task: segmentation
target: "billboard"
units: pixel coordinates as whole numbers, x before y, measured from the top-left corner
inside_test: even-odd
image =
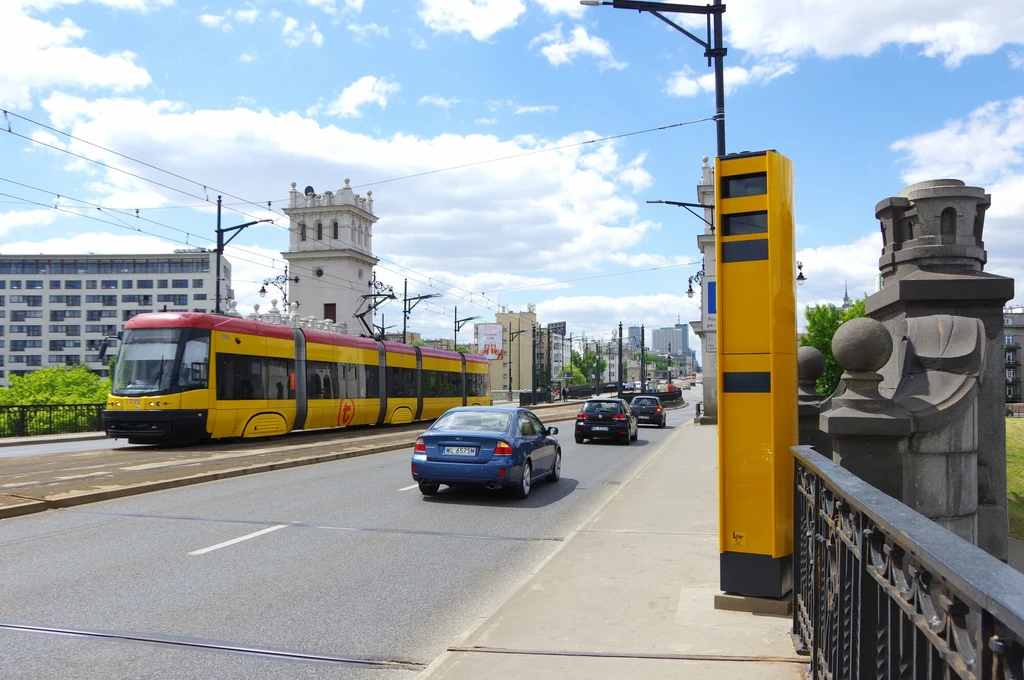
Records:
[[[481,324],[477,326],[477,341],[479,354],[483,355],[489,360],[499,360],[503,359],[503,327],[499,324]]]

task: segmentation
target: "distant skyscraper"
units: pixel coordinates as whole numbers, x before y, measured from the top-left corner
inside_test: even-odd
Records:
[[[637,326],[630,326],[628,329],[628,338],[629,344],[635,347],[639,347],[641,344],[641,327]]]

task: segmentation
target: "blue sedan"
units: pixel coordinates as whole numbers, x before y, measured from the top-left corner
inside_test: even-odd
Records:
[[[537,416],[528,409],[508,409],[488,407],[462,407],[449,410],[434,422],[416,441],[411,464],[412,475],[424,495],[436,495],[440,485],[477,484],[492,489],[510,487],[519,498],[527,498],[535,478],[544,477],[551,482],[557,482],[561,473],[561,448],[554,436],[559,431],[554,427],[545,427]]]

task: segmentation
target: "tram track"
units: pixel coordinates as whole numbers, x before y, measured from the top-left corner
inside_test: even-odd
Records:
[[[412,446],[416,435],[428,426],[428,421],[381,428],[374,427],[287,436],[268,440],[254,440],[183,447],[137,447],[0,459],[0,519],[56,508],[68,507],[209,481],[389,451]],[[543,420],[553,423],[573,419],[578,411],[578,404],[559,404],[538,409]]]

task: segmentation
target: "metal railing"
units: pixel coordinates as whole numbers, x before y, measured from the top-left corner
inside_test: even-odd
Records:
[[[798,650],[811,654],[810,677],[816,679],[960,678],[973,680],[1024,679],[1024,575],[873,487],[806,446],[793,447],[795,466],[794,513],[794,604],[793,637]]]
[[[70,405],[22,405],[0,406],[0,437],[6,437],[74,433],[96,431],[103,429],[101,416],[106,404],[74,404]]]

